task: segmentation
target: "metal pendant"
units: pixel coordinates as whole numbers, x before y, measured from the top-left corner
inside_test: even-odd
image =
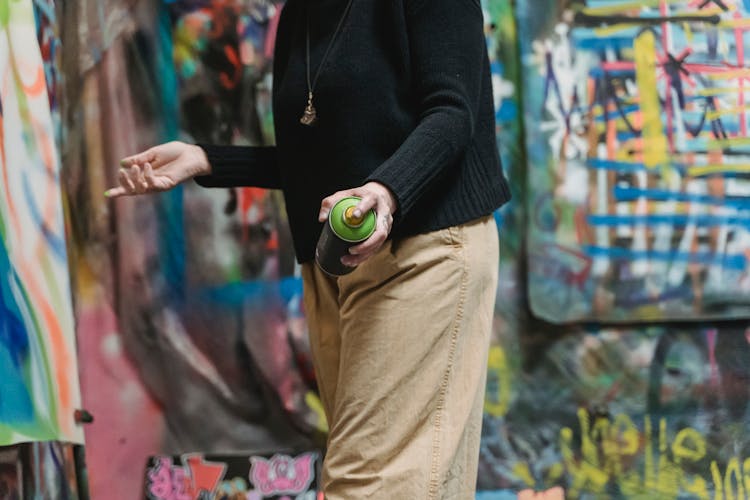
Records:
[[[308,99],[308,103],[300,120],[300,123],[307,126],[312,126],[316,122],[317,118],[317,113],[312,101],[313,101],[313,94],[309,92]]]
[[[299,122],[307,126],[311,126],[315,123],[317,119],[316,110],[312,105],[308,105],[305,109],[304,113]]]

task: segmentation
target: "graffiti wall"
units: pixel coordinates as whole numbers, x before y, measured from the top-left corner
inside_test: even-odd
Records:
[[[489,370],[477,497],[486,500],[525,498],[743,498],[750,494],[747,405],[750,393],[747,251],[747,136],[744,53],[749,5],[740,1],[626,1],[482,0],[494,88],[498,143],[515,199],[495,215],[500,229],[500,276]],[[47,332],[44,301],[59,308],[69,260],[83,399],[94,420],[86,429],[90,492],[94,499],[193,498],[211,490],[215,496],[310,498],[315,483],[286,489],[263,480],[263,473],[291,467],[268,450],[317,450],[326,433],[311,371],[300,285],[279,192],[251,189],[206,190],[190,184],[160,196],[106,201],[102,193],[116,182],[118,159],[168,139],[259,146],[273,143],[270,91],[275,28],[283,3],[266,0],[55,2],[35,1],[36,23],[3,23],[0,55],[25,48],[21,64],[0,63],[11,84],[2,86],[3,173],[2,240],[10,279],[2,283],[0,355],[17,362],[0,365],[28,388],[24,360],[45,360],[36,376],[51,395],[60,389],[55,374],[58,346],[37,347],[33,332]],[[14,436],[54,423],[52,408],[32,400],[34,426],[15,426]],[[36,44],[8,42],[23,25]],[[39,228],[29,242],[17,237],[21,228]],[[4,400],[0,398],[0,439],[5,428]],[[31,45],[41,49],[35,60],[26,56]],[[45,86],[23,72],[44,76]],[[46,119],[35,107],[46,101]],[[68,230],[60,227],[64,205]]]
[[[257,450],[318,449],[325,431],[309,361],[299,283],[279,194],[260,190],[206,190],[190,184],[160,196],[109,201],[102,194],[116,183],[119,159],[169,139],[260,145],[272,141],[267,104],[274,25],[280,6],[270,2],[190,2],[110,1],[105,7],[93,0],[67,3],[61,20],[65,95],[62,113],[66,175],[64,191],[70,210],[70,247],[84,400],[95,421],[86,427],[90,487],[93,498],[132,499],[142,496],[148,457],[159,455],[250,453]]]
[[[523,104],[523,134],[509,136],[510,146],[505,146],[515,199],[502,215],[507,222],[501,233],[501,268],[510,271],[503,278],[515,286],[511,289],[499,288],[495,340],[490,357],[477,498],[483,500],[546,499],[618,499],[747,498],[748,490],[747,402],[750,323],[743,308],[742,275],[730,270],[728,245],[711,246],[721,240],[721,228],[708,225],[705,216],[729,213],[747,195],[731,191],[744,180],[741,172],[714,172],[688,176],[687,165],[699,165],[708,157],[686,157],[668,147],[668,162],[646,166],[641,89],[632,62],[644,48],[633,46],[635,35],[647,30],[657,34],[665,22],[674,21],[701,65],[723,65],[745,43],[719,29],[743,24],[746,15],[741,2],[544,2],[518,1],[515,10],[509,1],[487,1],[494,28],[504,26],[500,19],[515,18],[517,30],[494,30],[497,49],[518,39],[519,56],[503,60],[508,81],[518,82],[510,99]],[[681,148],[713,143],[705,133],[685,134],[674,123],[666,126],[665,94],[672,94],[672,112],[677,113],[678,91],[657,82],[645,92],[657,90],[662,131],[667,145],[681,133]],[[654,286],[684,268],[699,280],[680,284],[684,292],[658,295]],[[615,215],[624,219],[608,228],[607,254],[593,249],[603,221],[615,221]],[[706,293],[710,267],[724,279],[723,293]],[[728,135],[740,136],[739,122],[732,113],[721,114]],[[706,14],[733,22],[700,30]],[[687,98],[681,119],[693,122],[697,105]],[[681,92],[691,96],[709,81],[700,80],[694,85],[683,82]],[[723,147],[721,165],[741,156]],[[689,187],[699,183],[715,187],[721,178],[723,192]],[[732,237],[734,252],[745,253],[748,245]],[[500,138],[514,127],[499,120]],[[686,226],[692,209],[697,216],[694,231]],[[662,53],[654,64],[662,69],[670,58]],[[714,53],[699,41],[709,39],[717,43]],[[642,232],[644,247],[633,246],[638,230]],[[692,242],[683,253],[680,245],[685,233]],[[729,74],[716,88],[735,85]],[[696,205],[714,195],[723,202]],[[599,161],[613,151],[616,158],[609,164]],[[653,69],[660,83],[668,70]],[[609,218],[594,218],[603,205]],[[660,35],[655,35],[654,55],[659,53]],[[610,92],[598,90],[605,83],[614,86]],[[630,231],[628,238],[617,237],[617,231]],[[631,170],[612,175],[615,166]],[[739,319],[732,321],[706,320],[710,317]],[[602,191],[608,203],[598,205]],[[525,142],[522,152],[511,145]]]
[[[529,295],[534,312],[551,321],[599,320],[625,321],[747,316],[749,287],[747,258],[748,240],[748,119],[746,105],[747,2],[735,1],[662,1],[647,2],[547,1],[518,1],[518,15],[524,71],[524,104],[530,170],[528,179]],[[542,4],[547,16],[537,15]]]
[[[88,498],[85,485],[85,471],[80,462],[83,450],[81,446],[54,442],[34,442],[4,447],[0,447],[0,500],[23,500],[37,498],[74,500]]]
[[[80,398],[63,211],[60,189],[60,165],[51,105],[54,105],[54,91],[49,94],[45,76],[50,53],[41,51],[33,5],[30,0],[2,4],[0,11],[0,74],[3,82],[0,90],[0,315],[0,446],[31,440],[61,440],[81,443],[84,435],[74,420],[74,411],[80,407]],[[50,43],[42,43],[42,47],[49,49]]]

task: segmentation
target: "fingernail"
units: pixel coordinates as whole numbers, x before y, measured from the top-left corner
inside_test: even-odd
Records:
[[[125,159],[121,159],[123,160],[119,160],[121,161],[119,162],[121,166],[125,166],[126,165],[126,161]]]
[[[328,212],[324,211],[319,214],[319,218],[321,221],[326,219],[328,216]]]
[[[359,218],[362,216],[361,210],[359,209],[355,209],[353,213],[354,217]]]
[[[111,196],[111,192],[112,191],[108,190],[104,192],[104,196],[108,198],[109,197]]]

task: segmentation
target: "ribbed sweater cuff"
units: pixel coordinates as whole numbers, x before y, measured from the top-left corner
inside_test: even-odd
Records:
[[[276,160],[276,147],[270,147],[232,146],[204,144],[198,144],[205,152],[212,169],[211,175],[194,177],[195,182],[204,187],[230,187],[249,186],[271,188],[281,188]]]

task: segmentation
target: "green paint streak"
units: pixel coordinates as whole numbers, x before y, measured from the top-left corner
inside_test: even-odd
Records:
[[[50,369],[50,357],[47,351],[47,345],[44,338],[43,330],[32,306],[32,303],[28,294],[24,288],[20,288],[26,308],[31,312],[30,316],[33,323],[33,330],[35,334],[37,344],[41,353],[41,361],[40,366],[43,372],[43,377],[46,381],[45,401],[49,404],[48,410],[45,414],[49,418],[44,420],[40,418],[40,412],[34,411],[40,420],[39,426],[49,432],[54,433],[59,430],[58,421],[58,413],[57,400],[54,382]],[[31,367],[29,363],[24,369],[27,380],[31,380]]]
[[[10,16],[10,11],[9,0],[0,0],[0,26],[6,28],[9,26]]]
[[[45,426],[31,425],[10,427],[6,424],[0,423],[0,443],[9,444],[14,440],[18,440],[20,438],[24,441],[32,440],[33,441],[56,441],[60,439],[59,433],[55,432],[52,428]]]
[[[7,241],[6,236],[7,227],[6,222],[4,215],[5,215],[3,211],[0,211],[0,240]],[[4,139],[3,138],[2,134],[0,132],[0,140]]]
[[[50,301],[54,310],[59,311],[67,310],[69,306],[64,299],[60,289],[59,284],[56,278],[49,254],[45,254],[41,262],[42,271],[50,290]]]

